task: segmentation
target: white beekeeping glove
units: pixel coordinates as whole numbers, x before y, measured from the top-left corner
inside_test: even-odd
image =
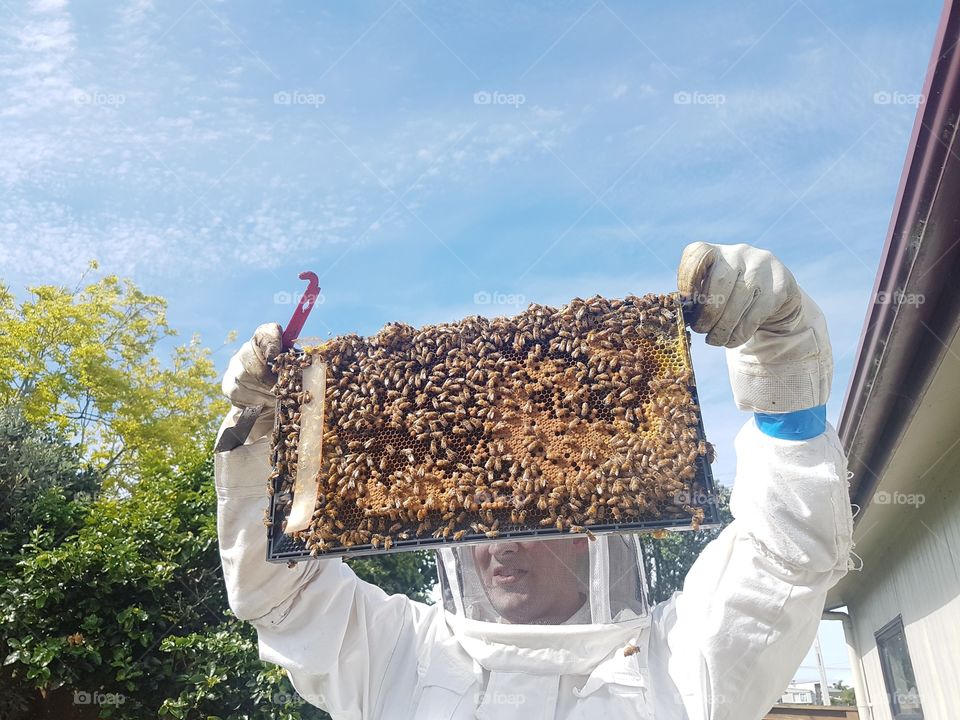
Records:
[[[280,353],[282,345],[280,324],[275,323],[267,323],[259,326],[255,331],[252,338],[244,343],[231,359],[222,381],[222,390],[233,406],[243,408],[263,404],[265,410],[272,410],[275,400],[272,390],[277,381],[277,376],[270,370],[270,362]]]
[[[824,316],[817,305],[801,290],[792,274],[772,253],[745,244],[721,245],[695,242],[684,249],[678,272],[678,289],[695,302],[692,325],[694,331],[705,333],[707,343],[727,347],[728,369],[735,399],[740,409],[763,413],[788,413],[824,405],[829,395],[833,369],[832,354]]]
[[[251,339],[243,344],[238,352],[231,358],[221,384],[222,390],[233,406],[222,422],[214,448],[216,452],[229,451],[245,443],[254,442],[267,434],[272,426],[276,400],[272,390],[278,378],[270,369],[270,363],[282,349],[281,327],[274,322],[258,326]]]

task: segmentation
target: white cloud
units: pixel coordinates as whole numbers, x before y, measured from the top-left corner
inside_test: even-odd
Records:
[[[32,13],[23,19],[25,23],[21,28],[15,23],[11,34],[10,51],[0,58],[0,77],[7,77],[6,100],[0,113],[0,119],[7,117],[23,117],[54,109],[69,113],[76,108],[76,93],[81,90],[74,85],[73,72],[70,63],[76,49],[76,39],[65,3],[47,2],[33,5]]]
[[[37,0],[32,4],[34,10],[38,12],[53,12],[65,8],[67,4],[67,0]]]
[[[155,10],[155,4],[154,0],[132,0],[119,9],[120,18],[125,25],[136,25],[140,23]]]

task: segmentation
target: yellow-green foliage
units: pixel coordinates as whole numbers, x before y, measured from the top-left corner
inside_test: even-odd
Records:
[[[197,337],[174,348],[163,363],[155,354],[159,344],[176,334],[166,321],[166,300],[142,293],[131,281],[109,276],[73,289],[48,285],[28,287],[28,297],[19,305],[8,288],[0,284],[0,404],[20,403],[30,421],[40,423],[52,422],[76,440],[83,455],[99,468],[110,483],[124,476],[123,470],[148,470],[183,462],[205,448],[226,403],[218,399],[215,368],[208,350],[201,346]]]

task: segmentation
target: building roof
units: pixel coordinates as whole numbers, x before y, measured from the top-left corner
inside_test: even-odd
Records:
[[[943,362],[954,351],[950,347],[960,327],[960,96],[960,0],[946,0],[923,90],[924,102],[919,106],[875,285],[860,340],[857,358],[840,417],[839,434],[850,460],[852,501],[862,508],[857,520],[861,521],[894,454]]]
[[[925,102],[919,107],[876,280],[838,428],[851,472],[851,501],[859,507],[854,532],[855,551],[864,559],[865,573],[848,573],[828,594],[826,608],[846,605],[873,580],[867,569],[881,572],[900,555],[901,541],[921,516],[918,509],[927,499],[943,498],[946,486],[960,469],[960,218],[960,0],[946,0],[923,90]]]

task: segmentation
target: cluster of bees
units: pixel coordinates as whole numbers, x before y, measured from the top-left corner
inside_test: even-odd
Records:
[[[698,527],[704,511],[688,502],[697,495],[698,464],[706,462],[709,449],[701,435],[684,324],[678,295],[647,295],[642,297],[577,299],[559,309],[534,304],[514,318],[471,317],[459,322],[422,327],[391,322],[373,337],[341,336],[316,347],[285,352],[275,360],[277,407],[270,488],[274,494],[275,521],[288,514],[296,472],[300,411],[305,403],[321,401],[302,389],[302,370],[312,363],[326,363],[325,416],[318,498],[310,528],[292,535],[313,555],[329,551],[386,549],[407,540],[465,541],[542,531],[592,532],[613,529],[637,529],[666,521]]]

